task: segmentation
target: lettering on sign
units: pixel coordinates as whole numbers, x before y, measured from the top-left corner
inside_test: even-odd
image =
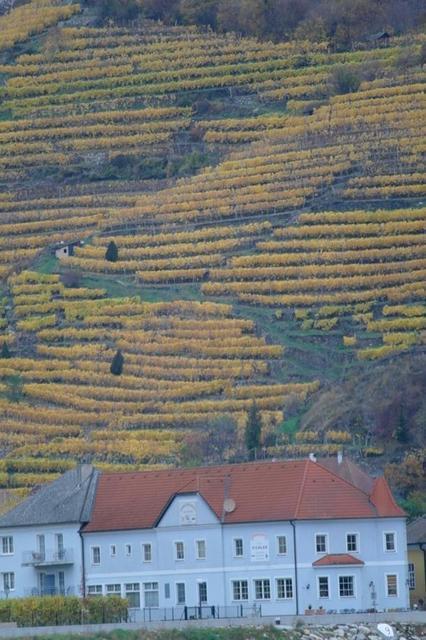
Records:
[[[269,560],[269,541],[268,537],[264,534],[255,534],[251,537],[250,544],[250,553],[251,561],[262,561]]]

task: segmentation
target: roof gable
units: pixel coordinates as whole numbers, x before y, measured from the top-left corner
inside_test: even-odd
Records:
[[[84,523],[90,520],[95,495],[97,479],[99,474],[91,465],[81,465],[67,472],[55,481],[42,487],[35,493],[19,504],[0,518],[0,528],[49,524]]]

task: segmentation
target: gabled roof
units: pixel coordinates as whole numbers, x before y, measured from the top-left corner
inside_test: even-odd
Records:
[[[99,472],[93,469],[92,465],[81,465],[67,472],[55,481],[44,486],[10,511],[0,517],[0,528],[23,526],[51,524],[77,523],[81,524],[90,521]]]
[[[347,518],[372,518],[381,515],[378,511],[385,511],[387,516],[402,517],[404,513],[384,495],[385,505],[379,504],[383,492],[377,496],[376,504],[369,499],[369,495],[319,464],[309,460],[265,462],[185,469],[121,473],[103,473],[100,477],[91,521],[85,528],[86,532],[153,528],[174,496],[191,492],[200,494],[220,520],[226,524],[249,522]],[[226,497],[235,500],[236,508],[230,513],[224,513],[223,504]]]
[[[350,554],[344,553],[338,554],[328,554],[313,562],[314,567],[332,566],[347,565],[364,565],[364,562]]]
[[[407,524],[407,540],[408,544],[426,544],[426,516],[424,516],[415,519],[415,520]]]

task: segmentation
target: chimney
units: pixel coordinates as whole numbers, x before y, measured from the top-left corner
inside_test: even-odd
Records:
[[[313,462],[316,462],[317,460],[315,455],[312,451],[309,455],[309,460]]]
[[[341,450],[337,452],[337,461],[339,465],[342,463],[343,459],[343,450],[342,452]]]

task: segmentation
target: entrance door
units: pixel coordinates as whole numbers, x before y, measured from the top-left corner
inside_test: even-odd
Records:
[[[40,587],[41,595],[55,595],[56,591],[55,584],[55,574],[40,574]]]

